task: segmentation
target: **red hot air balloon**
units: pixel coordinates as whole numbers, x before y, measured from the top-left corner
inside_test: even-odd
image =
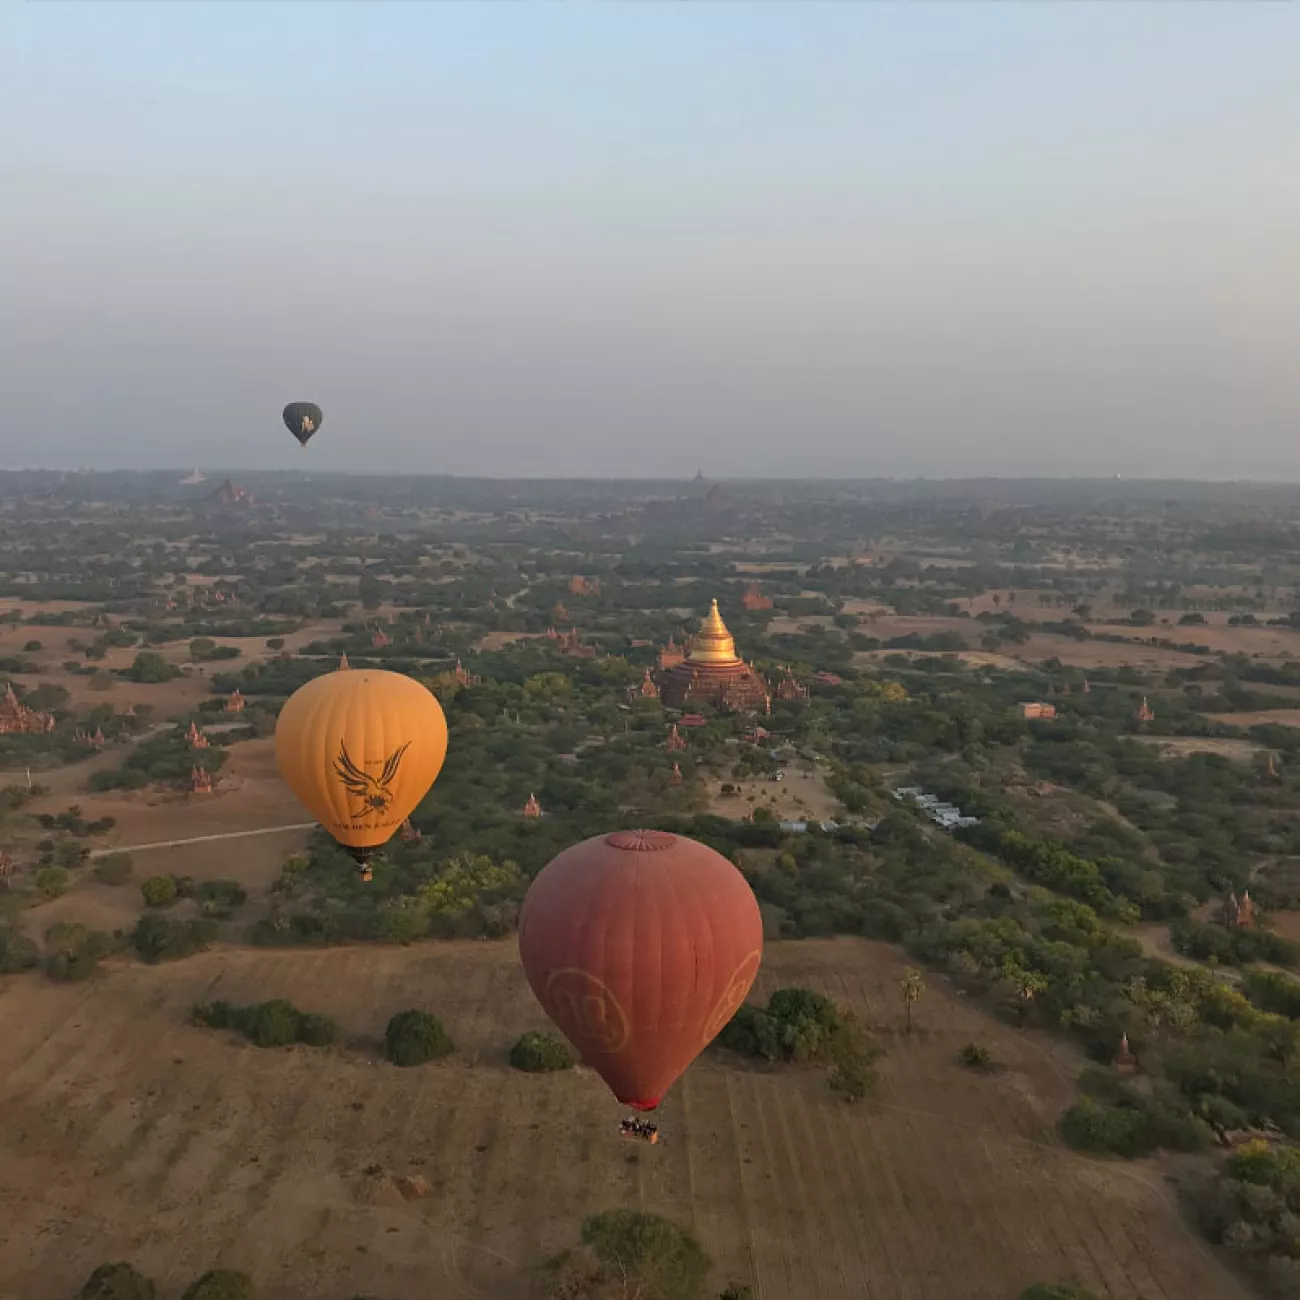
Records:
[[[729,1020],[748,995],[762,960],[762,922],[756,898],[738,870],[717,852],[693,840],[658,831],[632,830],[591,838],[562,851],[535,877],[523,905],[519,927],[520,957],[530,985],[545,1011],[621,1102],[641,1111],[654,1110],[670,1087]]]

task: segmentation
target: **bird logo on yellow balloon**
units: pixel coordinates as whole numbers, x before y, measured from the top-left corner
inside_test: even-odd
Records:
[[[355,820],[385,814],[392,804],[393,794],[390,788],[398,773],[403,756],[410,745],[409,740],[386,758],[379,776],[372,776],[358,767],[348,754],[346,744],[342,744],[335,765],[335,771],[347,791],[352,804],[350,814]]]

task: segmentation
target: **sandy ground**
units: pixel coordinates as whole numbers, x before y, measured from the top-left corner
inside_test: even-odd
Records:
[[[523,1300],[523,1269],[573,1240],[583,1215],[622,1205],[664,1213],[692,1227],[717,1262],[716,1284],[749,1280],[760,1300],[1006,1300],[1032,1281],[1073,1276],[1111,1300],[1244,1300],[1244,1292],[1190,1233],[1156,1167],[1085,1160],[1062,1149],[1052,1131],[1078,1063],[1049,1055],[1043,1040],[998,1024],[932,979],[909,1039],[899,1032],[899,957],[884,945],[844,939],[770,945],[760,989],[803,983],[848,1002],[889,1045],[878,1099],[852,1110],[836,1100],[819,1071],[758,1072],[709,1054],[673,1092],[661,1112],[666,1144],[632,1151],[613,1131],[620,1112],[593,1074],[524,1077],[503,1064],[516,1034],[541,1023],[509,942],[278,953],[220,950],[169,967],[118,966],[89,985],[57,986],[30,975],[0,981],[0,1291],[29,1300],[65,1300],[101,1260],[129,1258],[172,1293],[215,1264],[249,1271],[263,1300],[304,1300],[370,1291],[388,1298],[461,1297]],[[336,1048],[263,1051],[185,1022],[194,1000],[217,995],[244,1001],[279,995],[337,1018],[348,1041]],[[443,1014],[460,1050],[450,1062],[398,1071],[379,1060],[376,1040],[391,1013],[416,1004]],[[426,1200],[361,1197],[367,1166],[423,1175],[433,1188]],[[984,1076],[961,1070],[955,1054],[969,1040],[986,1044],[1005,1069]]]
[[[781,820],[795,820],[810,817],[820,820],[834,818],[842,812],[838,801],[826,787],[820,772],[805,773],[792,766],[785,769],[785,780],[779,783],[761,779],[726,779],[738,789],[736,794],[723,794],[720,789],[722,781],[712,781],[707,784],[708,811],[732,818],[742,818],[751,808],[764,806],[771,807]]]

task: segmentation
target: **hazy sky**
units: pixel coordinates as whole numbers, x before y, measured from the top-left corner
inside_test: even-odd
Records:
[[[0,466],[261,466],[555,475],[1105,473],[1300,477],[1300,5],[1254,3],[391,3],[0,3]],[[278,422],[282,404],[318,400],[327,422],[305,456]]]

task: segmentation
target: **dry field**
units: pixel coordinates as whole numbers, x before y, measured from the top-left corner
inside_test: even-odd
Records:
[[[512,1037],[540,1022],[508,942],[288,953],[224,950],[158,969],[122,964],[88,986],[59,986],[25,975],[0,984],[0,1292],[30,1300],[64,1300],[99,1261],[128,1257],[173,1290],[217,1262],[251,1272],[265,1300],[340,1300],[363,1288],[388,1299],[525,1296],[524,1268],[572,1240],[583,1215],[614,1206],[642,1207],[690,1223],[718,1263],[717,1280],[748,1279],[763,1300],[1005,1300],[1031,1281],[1074,1275],[1111,1300],[1242,1300],[1244,1293],[1192,1237],[1155,1167],[1087,1161],[1059,1148],[1052,1123],[1071,1095],[1073,1062],[1053,1060],[1042,1041],[995,1023],[932,980],[910,1040],[897,1033],[899,958],[885,945],[845,939],[771,945],[760,990],[801,982],[852,1004],[889,1042],[879,1099],[853,1110],[836,1101],[819,1072],[763,1073],[706,1058],[667,1101],[663,1148],[630,1150],[613,1131],[620,1112],[594,1076],[525,1077],[502,1063]],[[217,995],[244,1001],[279,995],[335,1016],[350,1041],[338,1049],[262,1051],[184,1022],[193,1000]],[[391,1013],[416,1004],[442,1013],[461,1048],[454,1061],[402,1072],[381,1062],[375,1040]],[[364,1178],[370,1165],[427,1178],[431,1196],[410,1202]],[[983,1077],[960,1069],[954,1054],[971,1039],[989,1045],[1005,1070]]]
[[[1249,712],[1236,712],[1209,714],[1205,715],[1213,721],[1242,728],[1246,728],[1261,724],[1273,724],[1287,726],[1300,726],[1300,709],[1286,709],[1282,708]]]
[[[786,778],[779,783],[763,779],[730,779],[730,783],[736,787],[737,793],[728,795],[720,792],[721,780],[708,783],[708,812],[737,819],[750,807],[768,806],[783,820],[795,820],[807,817],[824,820],[836,817],[841,810],[838,801],[827,788],[820,772],[806,773],[794,767],[784,768]]]
[[[1206,753],[1218,755],[1236,761],[1249,761],[1254,755],[1263,751],[1263,747],[1250,741],[1238,739],[1194,737],[1173,738],[1169,737],[1137,735],[1131,738],[1141,743],[1159,747],[1161,758],[1181,758],[1193,753]]]

